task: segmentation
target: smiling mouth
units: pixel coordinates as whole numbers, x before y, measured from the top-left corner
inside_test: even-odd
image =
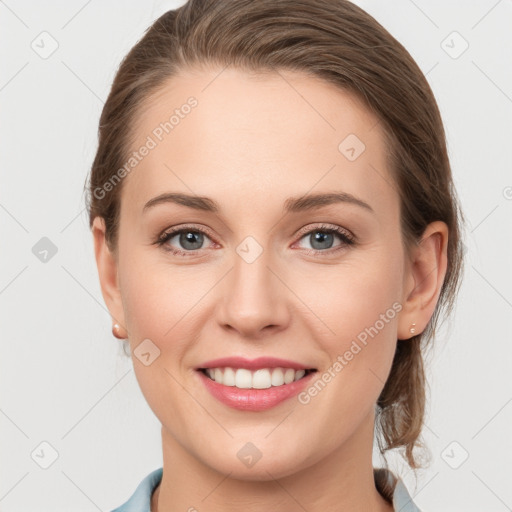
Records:
[[[221,367],[223,368],[198,368],[206,377],[219,384],[244,389],[267,389],[271,387],[283,386],[299,380],[316,371],[316,369],[308,369],[296,370],[292,368],[284,368],[280,367],[272,368],[264,368],[253,371],[243,368]]]

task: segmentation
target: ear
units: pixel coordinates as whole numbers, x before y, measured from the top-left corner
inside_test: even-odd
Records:
[[[445,222],[435,221],[427,226],[419,243],[411,251],[404,280],[405,284],[402,303],[403,307],[398,326],[398,339],[408,339],[424,331],[435,310],[447,270],[447,262],[448,228]],[[410,328],[412,323],[415,323],[415,333],[411,335]]]
[[[116,255],[109,248],[105,236],[106,229],[104,219],[98,216],[93,220],[92,231],[93,235],[95,256],[98,272],[102,294],[105,302],[114,322],[120,325],[122,333],[127,335],[125,325],[124,311],[122,303],[118,277],[118,264]]]

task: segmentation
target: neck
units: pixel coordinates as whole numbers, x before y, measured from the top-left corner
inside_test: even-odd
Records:
[[[241,509],[253,512],[266,512],[270,510],[281,512],[302,509],[311,512],[335,512],[347,510],[362,510],[376,512],[393,512],[393,507],[380,495],[375,486],[372,462],[373,430],[373,415],[357,431],[345,444],[330,452],[328,456],[309,466],[288,476],[261,481],[236,479],[221,473],[203,463],[186,450],[166,429],[162,428],[163,472],[162,481],[153,494],[151,502],[151,512],[171,512],[182,510],[209,512],[235,512]]]

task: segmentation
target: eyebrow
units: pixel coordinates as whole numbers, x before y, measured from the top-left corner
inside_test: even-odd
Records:
[[[323,193],[309,194],[299,197],[292,197],[287,199],[284,204],[284,208],[287,213],[293,213],[311,210],[325,206],[338,203],[347,203],[359,206],[373,213],[376,213],[369,204],[347,192],[332,192],[330,193]],[[182,205],[194,209],[216,213],[221,210],[219,204],[210,198],[203,196],[190,195],[181,193],[164,193],[148,201],[143,208],[143,213],[147,210],[159,204],[172,203]]]

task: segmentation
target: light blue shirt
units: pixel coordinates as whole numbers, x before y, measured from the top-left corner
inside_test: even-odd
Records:
[[[159,468],[147,475],[140,483],[130,498],[123,504],[111,512],[151,512],[151,497],[153,492],[161,481],[163,473],[163,468]],[[383,494],[382,487],[382,479],[388,479],[394,485],[394,489],[392,497],[392,502],[395,512],[422,512],[414,503],[401,479],[396,477],[390,470],[383,468],[379,468],[378,470],[374,469],[375,481],[378,490]]]

